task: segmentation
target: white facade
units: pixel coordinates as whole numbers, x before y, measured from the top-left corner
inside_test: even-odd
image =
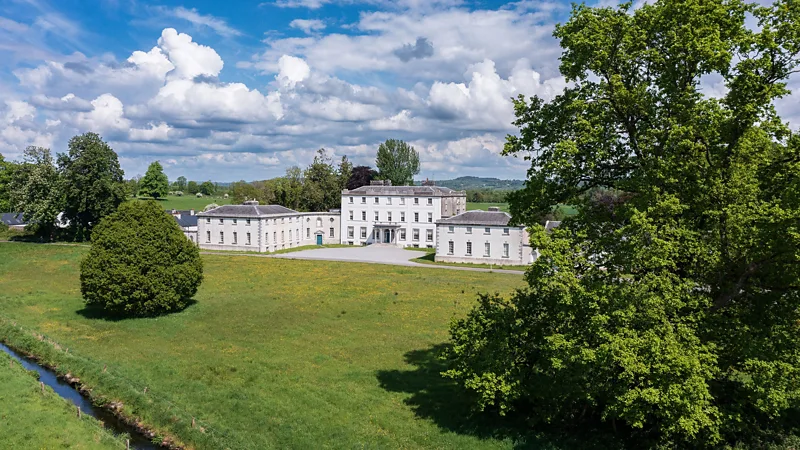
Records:
[[[341,244],[362,245],[377,243],[393,245],[401,247],[428,247],[433,248],[436,244],[436,221],[466,211],[466,195],[464,191],[454,191],[447,188],[423,186],[394,186],[373,185],[342,192],[341,209]]]
[[[526,265],[533,262],[533,253],[525,227],[507,225],[510,218],[508,214],[497,211],[472,211],[438,222],[437,227],[437,235],[435,261],[445,262],[508,265]]]
[[[338,212],[320,212],[302,213],[274,205],[265,206],[249,205],[228,205],[198,214],[198,234],[199,246],[204,249],[215,250],[228,250],[262,252],[269,252],[308,245],[340,243],[340,216]]]

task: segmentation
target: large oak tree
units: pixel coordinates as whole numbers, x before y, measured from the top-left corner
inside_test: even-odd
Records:
[[[734,0],[662,0],[633,11],[629,3],[616,8],[574,7],[570,19],[554,31],[563,48],[560,70],[570,85],[551,102],[536,97],[514,101],[519,134],[508,138],[505,153],[529,155],[531,163],[525,188],[511,197],[511,210],[517,222],[532,225],[532,243],[542,254],[525,275],[529,286],[508,300],[486,295],[468,317],[453,325],[453,366],[447,374],[478,394],[479,406],[524,412],[535,420],[572,423],[593,419],[627,430],[641,445],[645,439],[672,446],[709,445],[781,434],[793,428],[800,403],[800,140],[777,115],[773,101],[787,95],[786,79],[797,70],[800,47],[800,2],[786,0],[766,8]],[[575,204],[581,212],[550,235],[536,223],[558,203]],[[746,17],[754,16],[757,27],[746,27]]]

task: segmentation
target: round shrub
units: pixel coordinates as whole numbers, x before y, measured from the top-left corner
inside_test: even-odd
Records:
[[[154,200],[126,202],[114,213],[104,218],[93,230],[91,248],[81,265],[81,291],[87,305],[99,306],[112,314],[145,316],[184,309],[197,291],[203,277],[202,263],[198,248],[184,235],[174,218],[165,212]]]

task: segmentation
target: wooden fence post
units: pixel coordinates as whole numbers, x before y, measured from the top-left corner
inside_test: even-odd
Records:
[[[79,407],[77,407],[77,416],[80,420],[81,416],[81,408]]]
[[[45,391],[44,383],[40,381],[40,385],[42,394],[44,395]]]

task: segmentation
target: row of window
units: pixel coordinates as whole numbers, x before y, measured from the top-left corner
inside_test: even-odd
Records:
[[[380,199],[382,197],[373,197],[373,204],[377,205],[381,204]],[[385,204],[392,205],[393,203],[392,197],[385,197]],[[406,197],[399,197],[399,205],[405,205]],[[420,199],[416,196],[413,200],[413,205],[420,205]],[[433,198],[427,198],[427,205],[432,207],[433,203]],[[367,204],[367,197],[361,197],[361,204]],[[355,198],[351,196],[349,200],[350,205],[355,203]]]
[[[238,232],[232,232],[232,244],[234,245],[238,244]],[[219,234],[219,244],[225,244],[225,234],[221,231]],[[251,245],[251,233],[247,232],[246,235],[246,241],[245,245]],[[331,227],[329,230],[329,238],[335,238],[335,228]],[[211,231],[206,231],[206,243],[211,243]],[[311,239],[311,228],[306,228],[306,238]],[[272,232],[273,236],[272,241],[278,243],[277,232]],[[293,241],[293,235],[292,230],[288,230],[288,235],[289,241]],[[296,229],[294,235],[299,241],[300,237],[300,229]],[[270,243],[269,233],[265,233],[265,244]],[[281,231],[281,242],[285,242],[285,231]]]
[[[489,227],[485,227],[484,230],[484,234],[486,235],[490,235],[491,233],[491,228]],[[509,235],[510,233],[510,229],[508,228],[503,228],[503,235]],[[455,227],[453,226],[449,226],[448,229],[448,233],[454,233]],[[466,227],[466,234],[472,234],[472,227],[467,226],[469,227]]]
[[[288,219],[288,223],[301,223],[301,217],[289,217],[287,218],[280,218],[280,223],[285,223],[286,219]],[[322,227],[323,222],[321,218],[317,218],[316,223],[317,227]],[[238,219],[232,217],[231,221],[233,225],[238,225]],[[251,219],[247,218],[249,219],[244,219],[246,226],[251,226]],[[224,218],[221,218],[217,220],[220,225],[224,224]],[[211,224],[211,218],[207,216],[206,220],[206,224]],[[277,224],[278,219],[272,219],[272,224]],[[270,219],[266,219],[265,225],[270,225]],[[330,221],[332,222],[335,220],[331,217]],[[310,222],[310,219],[306,220]]]
[[[491,257],[491,243],[485,241],[484,250],[484,257]],[[509,256],[509,251],[510,247],[508,243],[504,243],[502,257],[507,259]],[[466,249],[465,256],[472,256],[472,242],[468,241],[466,244]],[[454,241],[448,241],[448,255],[454,255]]]
[[[407,229],[398,229],[398,239],[401,241],[406,241],[407,237]],[[420,229],[412,229],[412,241],[420,241]],[[434,236],[434,230],[426,230],[426,242],[433,242]],[[367,239],[367,227],[360,227],[360,239]],[[347,235],[348,239],[354,239],[354,227],[350,226],[347,229]],[[374,230],[375,240],[380,240],[380,230]]]
[[[392,222],[394,217],[392,212],[388,211],[386,214],[386,222]],[[379,223],[380,219],[380,211],[374,211],[374,221]],[[400,222],[406,222],[406,216],[404,211],[399,213]],[[433,213],[429,212],[427,215],[427,223],[433,223]],[[361,220],[366,222],[367,218],[367,211],[361,211]],[[420,220],[419,212],[414,212],[414,219],[413,221],[418,223]],[[350,210],[349,213],[349,220],[354,220],[354,211]]]

